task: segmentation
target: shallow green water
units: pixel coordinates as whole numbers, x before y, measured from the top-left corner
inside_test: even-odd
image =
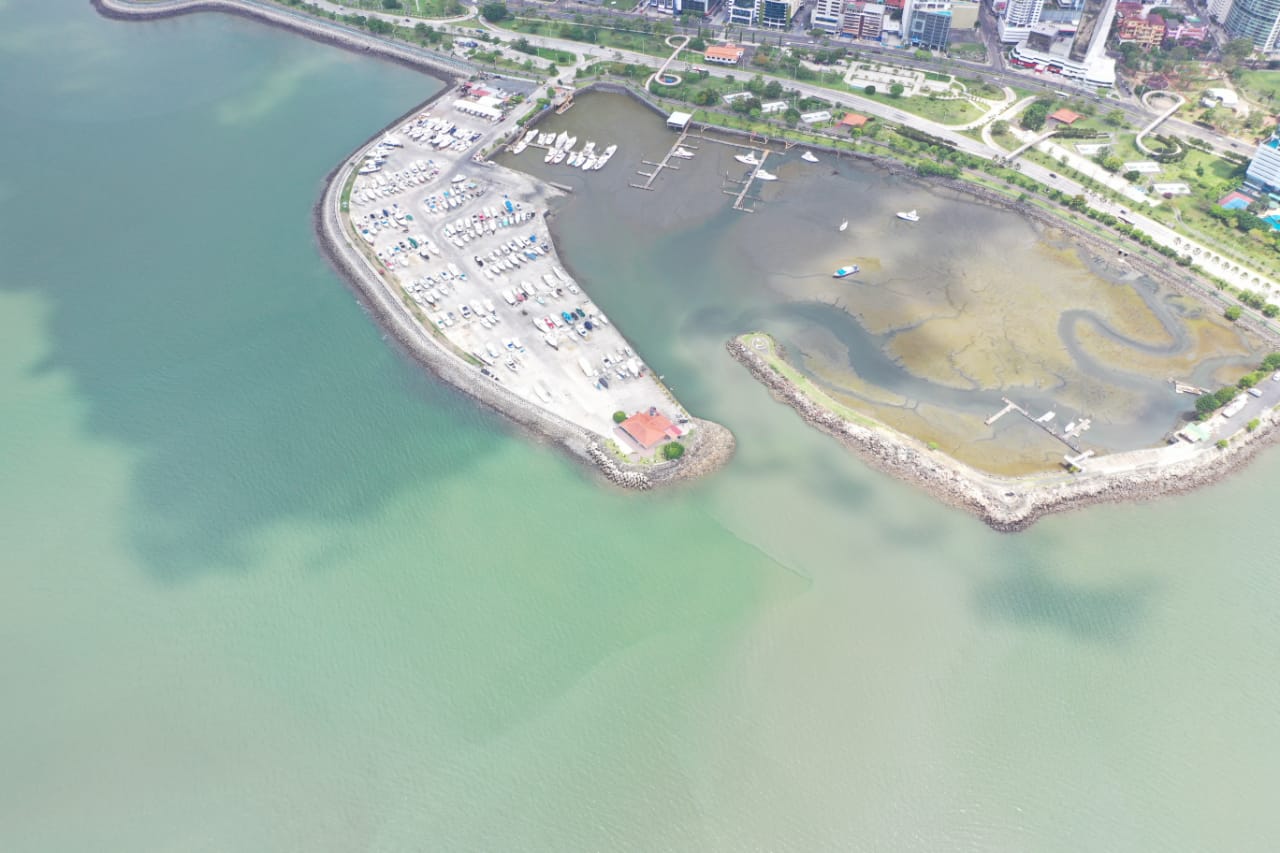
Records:
[[[656,495],[619,495],[424,375],[390,346],[315,251],[306,216],[326,171],[373,130],[431,93],[425,78],[248,23],[211,15],[145,25],[100,21],[84,3],[0,4],[0,103],[4,103],[0,305],[0,848],[7,851],[552,850],[1272,850],[1277,833],[1277,565],[1265,542],[1279,453],[1214,489],[1156,505],[1092,508],[1005,538],[862,466],[773,402],[727,357],[662,365],[662,342],[677,329],[698,330],[702,308],[599,297],[691,407],[734,426],[741,448],[732,466],[710,481]],[[568,239],[569,261],[592,277],[597,255]],[[618,263],[649,263],[618,234]]]

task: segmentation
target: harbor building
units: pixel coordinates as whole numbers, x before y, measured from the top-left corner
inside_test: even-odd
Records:
[[[1223,24],[1224,28],[1232,38],[1250,38],[1257,49],[1267,53],[1275,52],[1277,38],[1280,34],[1280,0],[1234,0],[1226,14]]]
[[[1274,135],[1259,145],[1246,171],[1246,186],[1265,192],[1274,192],[1280,189],[1280,135]]]

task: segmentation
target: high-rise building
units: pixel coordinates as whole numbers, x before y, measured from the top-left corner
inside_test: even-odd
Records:
[[[902,24],[904,41],[924,48],[941,50],[946,48],[949,38],[951,23],[951,0],[906,0],[903,7]]]
[[[1004,13],[999,22],[999,32],[1001,41],[1007,43],[1015,43],[1024,40],[1029,33],[1032,26],[1040,20],[1044,0],[1008,0]]]
[[[728,19],[731,24],[754,26],[757,22],[756,0],[731,0]]]
[[[1246,183],[1266,192],[1274,191],[1280,187],[1280,136],[1274,135],[1259,145],[1251,162],[1246,172]]]
[[[1276,50],[1277,37],[1280,33],[1280,0],[1234,0],[1224,19],[1223,26],[1232,38],[1250,38],[1258,50],[1269,52]]]
[[[757,11],[758,22],[762,26],[780,29],[788,29],[794,17],[799,11],[801,4],[801,0],[759,0]]]
[[[811,28],[821,29],[831,32],[837,32],[841,30],[844,16],[845,0],[816,0],[811,16]]]
[[[1211,19],[1218,23],[1222,23],[1228,14],[1233,4],[1233,0],[1209,0],[1207,8],[1208,13]]]

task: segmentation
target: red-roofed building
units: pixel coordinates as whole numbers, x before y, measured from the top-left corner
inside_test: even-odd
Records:
[[[663,415],[638,412],[620,423],[619,425],[623,432],[645,450],[650,449],[659,443],[669,438],[678,438],[682,433],[678,427]]]
[[[840,126],[845,126],[853,128],[859,128],[865,125],[869,121],[868,117],[854,112],[849,112],[843,117],[839,123]]]
[[[741,60],[745,52],[743,47],[730,44],[709,46],[704,53],[705,61],[727,65],[737,65]]]
[[[1065,108],[1060,108],[1047,117],[1050,119],[1069,126],[1083,117],[1079,114]]]

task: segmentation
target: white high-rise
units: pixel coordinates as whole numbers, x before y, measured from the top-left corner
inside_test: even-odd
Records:
[[[816,0],[811,16],[811,28],[821,29],[831,32],[837,32],[841,30],[844,13],[845,0]]]
[[[1029,33],[1032,26],[1039,22],[1043,8],[1043,0],[1010,0],[999,22],[999,32],[1001,41],[1007,43],[1015,43],[1024,40]]]

